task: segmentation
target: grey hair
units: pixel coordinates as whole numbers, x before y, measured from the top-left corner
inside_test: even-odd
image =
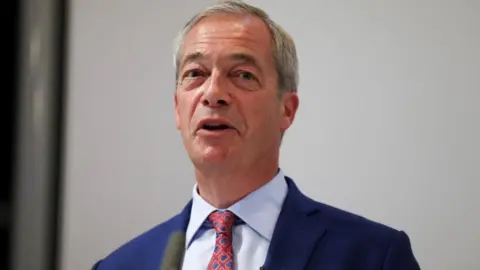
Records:
[[[176,80],[178,83],[179,69],[180,61],[182,57],[182,48],[185,37],[194,26],[201,20],[209,16],[222,13],[241,15],[252,15],[261,19],[269,29],[272,36],[272,53],[276,70],[278,77],[279,96],[286,92],[297,92],[299,76],[298,73],[298,62],[296,50],[294,42],[290,35],[279,25],[272,20],[266,12],[261,9],[248,4],[242,1],[236,0],[225,0],[208,7],[195,15],[183,28],[176,37],[174,45],[175,54],[174,55],[174,64]]]

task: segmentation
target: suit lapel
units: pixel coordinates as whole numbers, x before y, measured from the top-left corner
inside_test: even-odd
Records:
[[[190,200],[186,205],[182,211],[171,220],[171,233],[181,231],[186,232],[188,225],[190,217],[191,210],[192,204],[192,200]]]
[[[163,264],[164,256],[166,253],[169,240],[172,235],[177,232],[181,232],[185,234],[187,229],[190,217],[192,202],[192,200],[190,200],[181,212],[175,216],[166,223],[167,227],[165,235],[164,244],[162,253],[163,253],[162,257],[160,258],[159,265],[157,269],[164,268]]]
[[[266,270],[275,270],[279,269],[290,270],[300,270],[305,268],[312,252],[324,234],[326,229],[320,221],[319,209],[316,203],[302,194],[290,178],[286,177],[289,190],[275,228],[265,264],[264,266]]]

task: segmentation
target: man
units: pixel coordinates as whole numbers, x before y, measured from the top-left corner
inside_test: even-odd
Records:
[[[130,269],[135,270],[177,269],[195,270],[232,269],[238,270],[269,269],[299,270],[304,269],[346,270],[354,269],[415,270],[420,268],[412,252],[408,236],[404,233],[347,212],[313,201],[301,193],[292,179],[285,176],[279,166],[279,149],[284,132],[292,125],[299,103],[297,93],[298,67],[294,43],[288,34],[269,18],[262,10],[238,1],[224,1],[210,7],[193,18],[180,33],[175,58],[177,87],[174,98],[177,127],[181,133],[185,147],[195,168],[196,185],[193,190],[193,197],[181,213],[124,245],[95,265],[93,269],[104,270]]]

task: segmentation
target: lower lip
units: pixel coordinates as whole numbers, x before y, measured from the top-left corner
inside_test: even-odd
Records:
[[[196,132],[198,136],[212,136],[210,137],[218,136],[222,136],[234,133],[236,133],[236,130],[231,128],[227,129],[219,130],[211,130],[201,129]]]

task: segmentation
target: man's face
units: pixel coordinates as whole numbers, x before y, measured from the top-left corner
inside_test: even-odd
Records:
[[[185,38],[182,55],[180,60],[178,81],[175,97],[176,125],[181,132],[184,144],[189,155],[195,164],[214,165],[223,164],[248,165],[275,154],[279,147],[282,133],[291,125],[298,105],[298,99],[295,93],[287,93],[278,99],[278,76],[273,62],[271,35],[267,27],[260,19],[250,16],[228,15],[215,15],[204,19],[195,25]]]

